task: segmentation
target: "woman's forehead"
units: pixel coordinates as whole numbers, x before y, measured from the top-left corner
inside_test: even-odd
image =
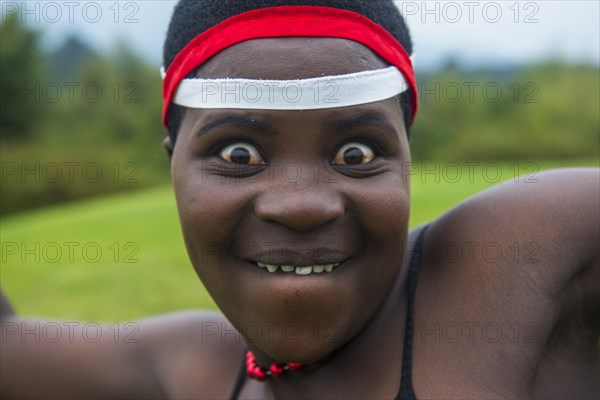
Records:
[[[210,78],[235,78],[284,80],[310,78],[332,75],[338,75],[378,69],[388,66],[384,61],[371,50],[362,44],[346,39],[326,38],[290,37],[292,38],[275,38],[255,39],[239,43],[221,52],[210,59],[198,70],[197,77]]]

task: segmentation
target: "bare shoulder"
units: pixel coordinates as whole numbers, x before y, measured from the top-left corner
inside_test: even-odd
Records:
[[[441,326],[461,329],[463,342],[451,336],[452,340],[416,343],[415,356],[417,360],[416,375],[421,374],[426,388],[433,388],[440,378],[418,368],[418,361],[432,369],[449,371],[443,387],[464,388],[464,397],[480,397],[491,390],[496,397],[559,398],[597,398],[597,378],[591,376],[598,366],[598,335],[600,331],[600,289],[597,284],[600,271],[598,244],[600,240],[600,174],[598,169],[583,168],[546,171],[535,176],[536,182],[508,182],[489,189],[463,202],[433,222],[428,230],[423,248],[423,260],[416,302],[417,326]],[[460,382],[471,382],[471,387],[465,389]],[[441,392],[430,393],[432,397],[443,397]],[[463,362],[466,368],[451,368]],[[448,362],[439,361],[442,352]]]
[[[197,398],[203,396],[207,398],[224,398],[228,396],[242,364],[245,346],[241,336],[222,314],[208,311],[183,311],[147,319],[140,322],[140,333],[151,359],[156,375],[167,398]]]
[[[495,280],[514,286],[515,282],[528,287],[528,292],[546,297],[549,301],[570,304],[576,304],[563,297],[570,285],[576,284],[579,290],[575,294],[589,307],[599,309],[600,296],[597,286],[593,284],[600,273],[600,253],[597,246],[600,241],[600,170],[596,168],[574,168],[547,171],[537,174],[534,181],[507,182],[487,190],[463,202],[435,221],[429,235],[429,242],[441,246],[452,242],[460,251],[460,262],[468,261],[470,272],[476,271],[482,278]],[[447,254],[444,261],[452,261]]]
[[[465,201],[441,217],[434,225],[433,233],[437,234],[437,238],[450,237],[474,241],[483,246],[487,245],[491,253],[492,247],[505,247],[499,256],[511,256],[515,261],[533,263],[549,261],[548,265],[561,265],[560,271],[554,270],[558,278],[567,279],[585,268],[598,263],[598,253],[600,209],[600,168],[573,168],[547,171],[538,174],[531,180],[509,181],[485,191]],[[488,258],[495,258],[490,253]]]

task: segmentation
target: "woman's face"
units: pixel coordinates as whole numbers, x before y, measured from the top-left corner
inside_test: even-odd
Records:
[[[311,111],[219,110],[187,110],[171,160],[171,172],[186,246],[196,272],[224,314],[244,335],[250,347],[276,360],[306,363],[318,361],[348,341],[361,330],[382,304],[399,274],[406,238],[409,213],[409,183],[402,167],[410,158],[400,105],[397,98],[359,106]],[[341,39],[290,38],[253,40],[239,44],[220,53],[202,67],[201,76],[210,78],[295,79],[335,75],[378,69],[386,66],[375,54],[361,44]]]

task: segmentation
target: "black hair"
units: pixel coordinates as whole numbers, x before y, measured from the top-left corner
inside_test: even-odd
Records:
[[[261,8],[290,5],[295,6],[324,6],[356,12],[368,18],[386,29],[404,48],[408,54],[412,55],[412,41],[406,24],[392,0],[180,0],[175,7],[170,23],[163,51],[163,65],[166,70],[177,54],[193,39],[201,33],[229,18],[247,11]],[[186,108],[171,103],[168,114],[167,127],[171,141],[174,145]],[[410,123],[412,114],[411,99],[413,95],[410,90],[398,96],[400,102],[407,134],[409,134]],[[190,77],[196,75],[194,70]]]

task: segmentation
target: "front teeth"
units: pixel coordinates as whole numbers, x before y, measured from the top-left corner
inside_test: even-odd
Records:
[[[275,265],[257,262],[257,266],[261,268],[266,269],[271,273],[275,273],[281,267],[282,272],[294,272],[298,275],[308,275],[314,273],[332,272],[333,268],[334,268],[340,265],[340,263],[330,264],[324,265],[302,266],[295,267],[292,265]]]
[[[309,275],[312,271],[313,267],[309,266],[305,266],[307,267],[296,267],[295,269],[295,273],[298,275]]]
[[[313,272],[316,273],[321,273],[325,270],[325,266],[323,265],[316,265],[312,267]]]

